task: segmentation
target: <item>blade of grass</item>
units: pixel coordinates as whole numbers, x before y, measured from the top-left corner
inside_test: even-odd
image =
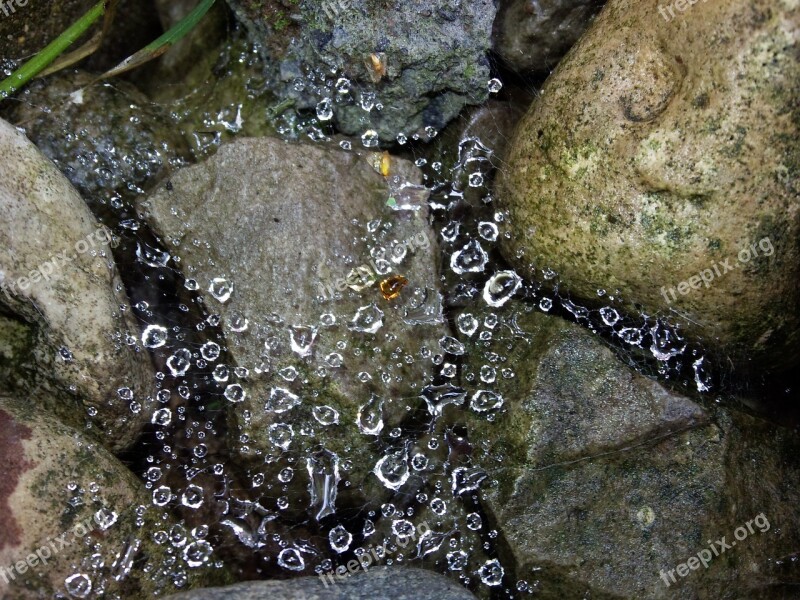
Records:
[[[161,55],[193,29],[215,2],[217,0],[202,0],[189,14],[166,32],[145,47],[100,76],[98,80],[118,75],[141,65]]]
[[[95,52],[100,46],[111,30],[118,2],[118,0],[109,0],[105,11],[103,27],[92,38],[79,48],[74,51],[62,56],[42,72],[37,75],[37,77],[44,77],[70,66]]]
[[[79,19],[60,35],[21,67],[0,83],[0,100],[4,99],[15,92],[54,61],[73,43],[104,13],[107,0],[102,0],[97,3]]]

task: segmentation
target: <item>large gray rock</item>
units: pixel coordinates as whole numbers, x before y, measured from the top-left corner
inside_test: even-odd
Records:
[[[366,598],[377,598],[385,600],[473,600],[475,596],[458,584],[438,574],[420,569],[379,567],[363,572],[334,577],[335,584],[324,577],[306,577],[283,581],[264,581],[240,583],[228,587],[203,589],[168,596],[165,600],[255,600],[269,597],[278,600],[351,600]]]
[[[561,58],[585,31],[604,4],[604,0],[500,0],[497,16],[494,23],[493,49],[509,67],[520,73],[527,74],[546,71],[554,67]]]
[[[180,589],[175,583],[207,585],[219,582],[210,569],[211,556],[198,567],[187,564],[186,553],[168,543],[166,533],[176,524],[160,509],[153,506],[140,481],[120,462],[96,443],[38,410],[33,400],[0,395],[0,454],[4,459],[0,497],[0,598],[31,600],[62,594],[66,597],[82,598],[105,594],[141,600]],[[132,561],[147,568],[131,568]],[[160,544],[153,536],[161,530]]]
[[[0,202],[4,215],[0,228],[0,306],[14,317],[1,326],[5,331],[0,337],[10,336],[21,342],[4,350],[23,370],[9,375],[6,387],[16,384],[19,392],[47,389],[45,408],[80,430],[91,420],[108,447],[118,451],[131,443],[151,416],[153,373],[150,360],[140,344],[138,326],[127,306],[128,301],[109,248],[110,233],[95,220],[79,195],[62,174],[21,133],[4,121],[0,121]],[[20,351],[27,345],[29,355]]]
[[[560,289],[586,301],[597,300],[597,289],[622,297],[631,310],[665,318],[681,326],[683,333],[745,368],[776,370],[796,365],[800,348],[800,295],[797,284],[800,261],[800,207],[797,97],[800,92],[800,64],[796,59],[800,9],[795,1],[714,1],[665,5],[655,0],[612,0],[552,75],[520,125],[499,180],[498,202],[509,210],[513,235],[503,241],[506,258],[532,279],[548,268],[559,274]]]
[[[234,451],[265,494],[282,489],[292,501],[287,514],[306,514],[319,519],[330,513],[332,499],[322,497],[320,487],[310,499],[306,463],[341,483],[336,505],[359,505],[389,493],[372,471],[386,446],[398,445],[389,434],[425,403],[418,397],[431,374],[431,356],[439,351],[439,339],[445,334],[435,258],[435,241],[426,219],[426,191],[418,185],[419,173],[409,162],[392,158],[387,182],[364,157],[332,148],[264,139],[241,139],[224,147],[207,162],[183,170],[139,205],[142,214],[176,257],[191,287],[199,286],[208,312],[220,318],[231,363],[229,377],[220,383],[220,401],[230,405]],[[409,282],[396,299],[386,300],[376,284],[391,273],[403,275]],[[287,489],[275,476],[288,465],[297,471]],[[420,210],[396,211],[386,205],[390,197],[397,203],[416,202]],[[170,336],[165,347],[167,353],[179,351],[182,343]],[[268,509],[274,509],[275,497],[265,500]],[[235,375],[234,366],[249,370]]]
[[[478,387],[503,397],[502,408],[483,410],[497,401],[488,394],[470,405],[476,417],[466,420],[471,440],[484,442],[478,462],[492,482],[482,491],[483,503],[505,540],[504,566],[546,598],[708,598],[770,598],[783,589],[783,575],[771,566],[770,558],[790,555],[800,542],[796,526],[800,464],[796,457],[800,443],[792,432],[722,408],[707,409],[626,368],[595,335],[571,323],[512,305],[495,313],[499,320],[493,328],[481,327],[470,339],[491,330],[491,342],[471,343],[467,371],[485,379]],[[689,574],[674,570],[724,536],[736,543],[721,557],[712,556],[708,568],[682,566]],[[513,372],[513,378],[500,371],[505,363]]]
[[[439,130],[468,104],[479,104],[488,97],[489,64],[486,54],[490,47],[495,7],[491,0],[456,2],[452,0],[428,0],[422,3],[387,3],[380,0],[344,0],[328,2],[303,1],[290,6],[279,0],[262,1],[235,0],[228,2],[269,54],[268,62],[278,67],[279,86],[278,95],[294,99],[298,108],[313,108],[327,96],[334,106],[334,120],[341,131],[349,135],[361,134],[370,129],[376,130],[383,141],[392,142],[400,132],[409,137],[429,126]],[[332,78],[327,74],[334,71],[350,80],[351,93],[339,94],[332,88],[339,75]],[[365,111],[361,105],[374,92],[382,108]],[[379,78],[371,58],[385,58],[385,75]],[[306,71],[317,73],[320,77],[307,77]],[[323,77],[329,77],[331,86],[326,87]]]

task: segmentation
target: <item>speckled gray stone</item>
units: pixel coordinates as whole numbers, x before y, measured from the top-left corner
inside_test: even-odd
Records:
[[[118,450],[130,444],[150,417],[151,394],[154,375],[149,356],[140,345],[138,326],[130,311],[122,312],[119,307],[129,303],[108,244],[111,234],[96,221],[79,195],[57,168],[21,133],[5,121],[0,121],[0,208],[4,214],[0,227],[0,304],[28,328],[33,357],[16,356],[32,368],[26,378],[10,377],[10,383],[22,384],[20,391],[46,390],[46,408],[71,425],[83,429],[90,407],[97,411],[95,427],[111,449]],[[135,412],[130,409],[131,401],[118,395],[120,388],[129,388],[142,409]]]
[[[345,577],[333,585],[326,579],[327,587],[319,577],[306,577],[289,580],[247,582],[225,587],[204,589],[169,596],[164,600],[253,600],[267,598],[278,600],[473,600],[475,596],[456,582],[436,573],[419,569],[399,567],[379,567]]]

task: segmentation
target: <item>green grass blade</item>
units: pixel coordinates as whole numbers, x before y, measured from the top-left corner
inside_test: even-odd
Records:
[[[161,55],[193,29],[217,0],[202,0],[189,14],[158,38],[108,71],[101,75],[99,79],[115,76],[132,69]]]
[[[102,0],[97,3],[79,19],[60,35],[21,67],[0,83],[0,100],[8,97],[19,89],[54,61],[92,25],[105,12],[106,0]]]

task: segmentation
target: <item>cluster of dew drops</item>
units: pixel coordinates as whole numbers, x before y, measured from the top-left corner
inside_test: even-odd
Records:
[[[430,362],[437,382],[422,382],[420,395],[434,423],[447,410],[467,410],[491,422],[506,409],[504,398],[491,387],[499,378],[512,380],[516,376],[503,351],[530,338],[503,308],[513,297],[535,311],[558,313],[616,338],[623,344],[650,352],[667,374],[688,352],[677,333],[659,321],[634,322],[621,316],[613,303],[596,311],[581,307],[523,278],[494,258],[500,236],[509,236],[506,213],[493,207],[491,186],[493,152],[478,137],[460,140],[452,170],[421,157],[415,160],[431,193],[428,204],[448,269],[449,296],[460,298],[460,311],[453,323],[461,340],[447,334],[439,340],[439,348],[424,348],[419,357]],[[157,375],[156,407],[150,419],[162,452],[147,456],[148,466],[142,470],[152,507],[133,507],[142,524],[146,511],[179,508],[181,517],[208,506],[210,493],[229,510],[216,524],[189,519],[156,532],[153,541],[167,549],[170,560],[160,570],[177,588],[187,585],[187,570],[222,565],[214,545],[214,528],[224,524],[246,548],[262,549],[266,538],[234,518],[237,513],[262,515],[262,524],[280,518],[280,511],[291,507],[292,497],[277,498],[277,513],[250,499],[236,498],[224,459],[213,463],[212,439],[225,433],[211,417],[212,407],[243,402],[249,367],[224,365],[226,341],[222,337],[189,342],[185,324],[159,322],[156,308],[141,300],[132,307],[145,326],[139,339],[125,340],[162,354],[164,368]],[[359,557],[378,549],[376,559],[387,565],[417,561],[455,577],[483,597],[517,597],[537,592],[536,578],[513,580],[514,570],[499,559],[495,541],[503,533],[491,528],[480,506],[480,489],[497,484],[484,469],[473,465],[449,469],[446,461],[433,459],[437,450],[462,444],[463,438],[451,431],[427,436],[422,443],[432,454],[409,452],[420,440],[409,439],[396,450],[376,458],[374,476],[399,499],[368,510],[361,531],[350,531],[345,521],[328,527],[325,550],[276,533],[274,563],[286,572],[306,572],[310,560],[321,577],[335,570],[346,552]],[[377,90],[357,87],[345,77],[316,70],[294,83],[297,90],[316,93],[320,98],[312,117],[285,112],[277,132],[290,139],[301,132],[314,142],[329,141],[326,133],[339,105],[357,103],[366,113],[383,110]],[[277,477],[282,485],[306,472],[316,517],[334,513],[335,488],[346,481],[347,456],[307,456],[305,465],[286,466]],[[217,277],[209,281],[183,280],[186,291],[210,296],[192,334],[218,330],[220,320],[211,303],[225,304],[235,292],[233,280]],[[373,396],[360,407],[355,425],[364,435],[376,435],[383,427],[380,399]],[[349,330],[373,335],[383,324],[383,313],[373,303],[360,307],[348,323]],[[298,357],[308,357],[320,333],[317,326],[291,327],[291,349]],[[289,424],[273,423],[266,435],[279,452],[288,450],[295,434],[314,436],[312,424],[298,433]],[[142,244],[137,245],[137,261],[156,270],[167,268],[171,256]],[[78,572],[66,579],[67,589],[75,598],[89,597],[93,580],[89,572]],[[301,401],[289,390],[275,387],[269,401],[278,414],[290,409]],[[424,511],[442,518],[450,512],[450,530],[421,529],[415,515]],[[312,414],[317,426],[340,425],[339,413],[330,406],[316,406]],[[423,132],[396,135],[399,148],[436,137],[438,132],[429,127]],[[116,573],[129,571],[140,542],[133,540],[119,558]],[[412,474],[429,479],[410,500],[402,491]],[[127,387],[117,392],[135,414],[143,410],[142,404]],[[700,356],[693,361],[697,386],[703,392],[709,385]],[[365,150],[379,147],[378,132],[367,128],[359,138]],[[465,364],[469,348],[481,348],[481,363],[473,374]],[[229,328],[234,336],[251,326],[245,318],[233,316]],[[326,368],[341,368],[345,357],[337,351],[324,357]],[[452,210],[470,197],[479,197],[478,208],[467,213]],[[294,366],[275,368],[287,382],[298,376]],[[208,394],[202,382],[212,381],[222,394]],[[486,85],[493,95],[503,87],[497,78]],[[250,483],[254,489],[264,485],[263,475],[255,474]],[[337,318],[327,313],[319,316],[323,328]],[[103,515],[103,522],[112,527],[118,516]],[[478,451],[488,452],[488,443],[473,442]],[[553,280],[557,274],[544,270],[542,280]],[[381,519],[391,524],[388,530],[375,527]],[[355,151],[347,140],[338,143],[344,150]],[[456,384],[462,380],[474,388],[472,393]],[[391,437],[401,439],[405,432],[391,431]],[[189,313],[189,306],[179,305],[180,312]]]

